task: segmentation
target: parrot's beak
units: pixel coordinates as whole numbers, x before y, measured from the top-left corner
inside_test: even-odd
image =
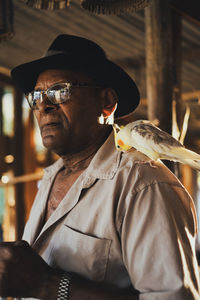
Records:
[[[120,126],[118,124],[114,123],[113,124],[114,133],[115,131],[116,133],[120,131]]]

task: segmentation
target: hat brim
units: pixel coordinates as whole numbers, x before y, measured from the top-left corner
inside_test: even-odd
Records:
[[[115,117],[120,117],[129,114],[135,110],[139,103],[140,97],[138,89],[135,83],[131,77],[120,67],[111,61],[106,58],[102,59],[95,60],[90,57],[84,60],[77,57],[70,56],[65,54],[60,53],[54,55],[46,56],[37,60],[17,66],[11,72],[12,77],[14,81],[17,85],[25,94],[33,90],[35,86],[38,77],[40,73],[48,69],[62,69],[78,71],[82,71],[90,75],[95,79],[101,82],[106,84],[107,87],[113,88],[116,92],[118,96],[119,100],[117,109],[115,113]]]

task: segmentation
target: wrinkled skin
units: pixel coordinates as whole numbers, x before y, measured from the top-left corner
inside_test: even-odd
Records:
[[[103,137],[108,130],[108,126],[103,126],[97,122],[98,118],[103,110],[105,95],[104,89],[88,88],[73,88],[70,99],[65,103],[58,105],[53,105],[45,95],[43,99],[43,102],[39,104],[39,109],[34,111],[41,133],[42,140],[45,147],[61,156],[66,155],[68,160],[70,155],[77,155],[86,149],[88,152],[88,147],[95,145],[100,136],[101,143],[102,141]],[[66,82],[82,83],[98,85],[85,75],[79,72],[59,70],[47,70],[39,75],[35,88],[37,90],[45,90],[55,84]]]

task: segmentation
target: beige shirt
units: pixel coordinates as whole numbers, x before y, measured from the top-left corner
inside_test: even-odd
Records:
[[[61,159],[46,169],[28,221],[23,236],[50,266],[71,272],[75,272],[92,280],[104,282],[123,288],[132,286],[140,292],[139,300],[183,300],[200,299],[200,287],[197,262],[195,256],[195,241],[196,227],[195,220],[196,216],[193,201],[182,185],[170,171],[161,163],[150,162],[147,157],[135,150],[125,153],[115,151],[113,135],[111,135],[93,158],[89,166],[80,176],[42,228],[47,200],[50,189],[57,172],[62,168],[63,164]]]

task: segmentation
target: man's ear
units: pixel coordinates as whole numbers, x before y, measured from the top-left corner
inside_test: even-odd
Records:
[[[118,102],[118,98],[117,94],[114,89],[110,88],[106,88],[102,90],[102,113],[104,117],[105,118],[109,117],[113,112],[116,107],[116,103]]]

